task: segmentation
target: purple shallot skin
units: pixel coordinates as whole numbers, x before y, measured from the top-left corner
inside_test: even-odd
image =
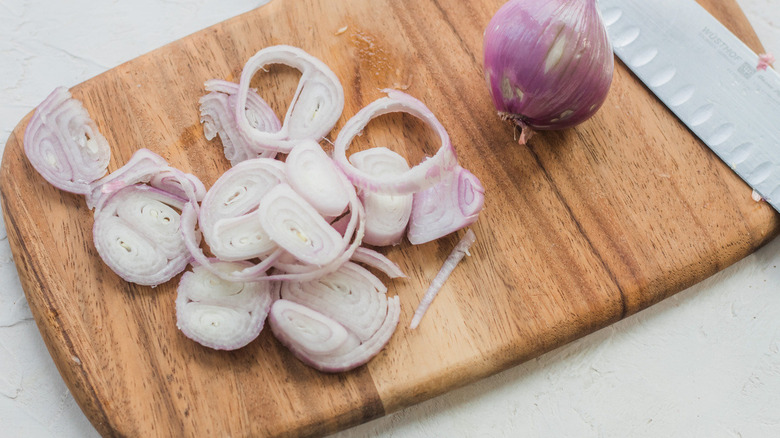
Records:
[[[578,124],[592,117],[605,101],[613,77],[614,57],[602,18],[594,0],[511,0],[504,4],[491,20],[484,34],[484,72],[495,107],[503,118],[512,120],[522,127],[527,126],[539,130],[564,129]]]

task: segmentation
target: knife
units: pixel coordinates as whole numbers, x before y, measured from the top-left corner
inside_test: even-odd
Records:
[[[694,0],[598,0],[599,5],[615,54],[688,128],[776,210],[780,212],[780,76],[773,68],[759,69],[759,56],[734,35]]]

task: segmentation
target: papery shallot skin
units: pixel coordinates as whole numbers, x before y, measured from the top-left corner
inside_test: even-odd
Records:
[[[604,24],[595,0],[509,0],[491,19],[484,36],[484,73],[495,106],[501,116],[536,129],[563,129],[579,124],[594,115],[604,102],[611,84],[614,66],[614,57]]]

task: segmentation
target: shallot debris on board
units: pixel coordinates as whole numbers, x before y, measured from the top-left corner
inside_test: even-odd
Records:
[[[220,138],[226,160],[232,165],[208,190],[197,177],[174,168],[152,150],[140,148],[125,165],[108,174],[110,147],[82,105],[65,88],[57,88],[37,109],[25,134],[25,152],[35,168],[48,182],[61,189],[86,196],[87,207],[94,210],[93,242],[105,264],[126,281],[148,286],[165,283],[192,265],[180,278],[176,301],[177,328],[188,338],[211,349],[230,350],[244,347],[259,335],[268,316],[273,334],[303,362],[323,372],[347,371],[368,362],[386,346],[400,321],[400,297],[387,297],[387,287],[369,269],[375,270],[392,279],[407,277],[400,266],[372,247],[399,245],[405,235],[412,244],[420,244],[453,233],[475,222],[484,204],[484,188],[475,176],[460,166],[446,130],[422,101],[393,89],[352,116],[338,134],[332,157],[318,144],[336,124],[344,107],[344,93],[338,78],[322,61],[294,46],[273,46],[262,49],[247,61],[238,84],[214,78],[205,83],[206,94],[199,101],[201,121],[206,139]],[[442,142],[437,152],[411,168],[402,155],[380,146],[346,156],[351,141],[378,115],[402,111],[417,117],[435,130]],[[248,88],[253,76],[268,64],[283,63],[303,73],[287,112],[281,121],[261,96],[269,90]],[[426,293],[413,322],[414,326],[476,236],[469,229]]]
[[[769,67],[771,67],[775,61],[775,57],[769,53],[764,54],[760,54],[758,58],[758,63],[756,69],[760,71],[765,70]]]
[[[447,280],[463,257],[469,255],[469,250],[476,240],[476,237],[473,231],[469,229],[454,248],[446,260],[429,287],[416,310],[410,325],[410,329],[416,329],[425,314],[435,298]]]

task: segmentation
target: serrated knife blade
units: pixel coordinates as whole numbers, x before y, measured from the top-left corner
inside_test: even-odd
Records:
[[[597,0],[615,53],[628,68],[700,139],[776,210],[780,212],[780,76],[771,66],[765,70],[758,69],[760,57],[694,0]]]

